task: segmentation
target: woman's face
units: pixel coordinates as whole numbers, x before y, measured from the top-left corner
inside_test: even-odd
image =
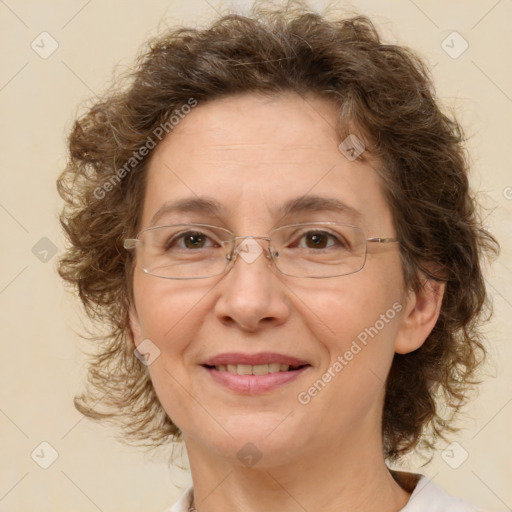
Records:
[[[138,266],[134,272],[134,306],[130,317],[136,345],[147,339],[160,353],[148,367],[155,390],[166,412],[183,433],[187,446],[242,463],[246,451],[262,454],[261,464],[270,465],[345,444],[380,443],[380,423],[386,377],[401,338],[407,312],[398,244],[369,244],[365,268],[353,274],[325,279],[297,278],[279,274],[263,253],[255,259],[238,257],[228,274],[203,279],[183,280],[165,279],[146,274]],[[154,150],[149,166],[141,229],[156,225],[199,223],[223,226],[237,235],[265,236],[273,227],[302,222],[327,221],[358,225],[368,237],[394,237],[393,220],[378,177],[371,164],[349,159],[341,152],[335,130],[337,109],[323,98],[306,99],[290,93],[271,99],[249,94],[209,102],[195,107]],[[264,365],[248,371],[266,374],[280,364],[298,360],[305,364],[302,369],[264,376],[237,376],[222,368],[208,368],[207,363]],[[216,212],[191,205],[186,211],[172,210],[173,203],[187,199],[215,201],[220,206]],[[311,197],[342,202],[349,208],[336,210],[303,200]],[[282,206],[301,199],[303,208],[283,216]],[[236,372],[246,373],[247,367],[236,367]]]

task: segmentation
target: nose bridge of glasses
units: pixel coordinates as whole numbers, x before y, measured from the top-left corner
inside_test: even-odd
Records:
[[[251,235],[247,236],[237,236],[233,237],[232,255],[228,259],[233,259],[233,261],[239,256],[247,263],[253,263],[263,252],[269,259],[269,255],[267,249],[262,247],[260,240],[263,240],[270,243],[270,238],[265,236],[254,236]]]

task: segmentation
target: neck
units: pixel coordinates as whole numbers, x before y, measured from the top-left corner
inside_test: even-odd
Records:
[[[194,505],[198,512],[262,512],[270,510],[289,512],[300,510],[318,510],[324,512],[368,512],[378,510],[382,512],[396,512],[405,506],[410,496],[408,492],[398,485],[385,464],[380,443],[339,443],[336,447],[332,443],[324,451],[314,447],[303,448],[293,451],[296,455],[282,464],[272,463],[263,464],[264,459],[251,468],[212,455],[198,444],[185,439],[194,485]]]

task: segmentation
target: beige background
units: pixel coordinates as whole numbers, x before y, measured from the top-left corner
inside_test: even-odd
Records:
[[[159,511],[173,503],[189,480],[186,471],[166,469],[164,449],[153,460],[140,451],[116,443],[112,431],[82,418],[72,407],[72,399],[84,375],[79,336],[73,331],[80,328],[79,307],[72,297],[65,294],[55,271],[56,256],[51,249],[62,250],[62,239],[57,221],[59,203],[54,182],[65,161],[65,137],[82,100],[106,89],[115,65],[127,66],[146,38],[174,23],[203,23],[229,4],[203,0],[174,1],[96,0],[0,0],[0,132],[1,158],[0,219],[1,231],[0,316],[2,351],[0,362],[0,421],[1,443],[0,470],[0,511],[41,511],[72,510],[76,512]],[[456,107],[471,139],[474,187],[482,192],[490,213],[486,221],[504,245],[502,255],[487,278],[495,305],[495,316],[488,328],[491,361],[479,396],[471,403],[463,431],[452,439],[459,444],[445,453],[446,463],[439,453],[431,464],[421,469],[449,492],[494,511],[512,510],[512,345],[512,179],[510,151],[512,128],[511,32],[512,0],[401,0],[381,2],[363,0],[337,4],[373,16],[388,40],[412,46],[430,62],[442,102]],[[56,51],[45,59],[31,48],[32,40],[39,53],[52,49],[49,37],[39,35],[46,30],[59,45]],[[51,449],[39,444],[46,440],[59,454],[49,469],[42,469],[31,457],[41,463],[50,462]],[[442,48],[441,43],[455,30],[470,46],[459,58],[452,58],[465,44],[456,34],[449,37]],[[244,12],[249,3],[234,3]]]

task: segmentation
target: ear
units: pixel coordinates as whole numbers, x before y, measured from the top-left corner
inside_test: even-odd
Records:
[[[417,292],[411,291],[408,294],[405,301],[405,310],[402,317],[402,323],[399,328],[395,341],[395,352],[401,354],[405,354],[413,351],[422,346],[434,327],[438,319],[441,307],[445,289],[445,283],[430,279],[426,279],[422,286]]]
[[[140,322],[139,317],[134,304],[132,303],[129,308],[129,324],[133,342],[135,346],[139,345],[142,340],[142,331]]]

